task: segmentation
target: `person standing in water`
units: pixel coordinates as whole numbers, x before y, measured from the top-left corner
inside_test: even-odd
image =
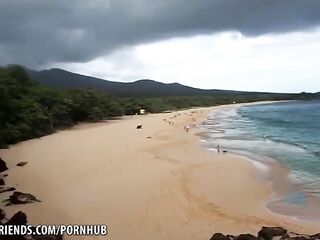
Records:
[[[217,145],[217,152],[220,153],[220,147],[221,146]]]

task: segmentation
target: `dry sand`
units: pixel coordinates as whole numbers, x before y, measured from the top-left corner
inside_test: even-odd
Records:
[[[219,154],[205,150],[200,146],[199,139],[195,134],[198,130],[191,128],[187,134],[184,130],[184,126],[200,122],[204,120],[211,109],[197,109],[168,113],[129,117],[119,120],[94,124],[82,124],[70,130],[65,130],[49,136],[17,144],[9,149],[0,151],[1,157],[7,162],[9,169],[6,185],[15,186],[17,190],[33,194],[43,202],[39,203],[2,207],[9,216],[19,210],[26,211],[30,224],[108,224],[109,235],[100,238],[118,240],[132,239],[139,240],[145,239],[160,240],[166,239],[205,240],[210,238],[213,233],[219,232],[236,234],[242,232],[256,233],[263,225],[274,226],[282,226],[294,231],[309,233],[319,232],[320,223],[304,222],[271,213],[264,206],[270,196],[270,189],[268,184],[257,178],[252,163],[246,159],[228,154]],[[14,166],[21,161],[28,161],[27,165],[23,167]],[[66,237],[66,239],[91,239],[94,237]],[[216,107],[216,109],[234,107],[234,105]],[[143,124],[143,130],[136,129],[137,124]],[[2,194],[0,198],[5,199],[10,194]],[[169,125],[168,120],[175,123]]]

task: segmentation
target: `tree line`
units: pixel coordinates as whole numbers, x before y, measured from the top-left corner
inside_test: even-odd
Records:
[[[92,89],[58,89],[51,87],[41,85],[29,79],[23,67],[15,65],[11,65],[0,68],[0,147],[2,147],[28,139],[40,137],[54,132],[59,129],[70,127],[80,122],[94,122],[124,115],[131,115],[139,113],[139,109],[144,109],[150,113],[154,113],[185,108],[204,106],[210,106],[235,102],[248,102],[262,100],[277,100],[298,98],[300,96],[288,95],[244,94],[239,95],[233,94],[228,94],[216,96],[207,96],[151,97],[117,97]]]

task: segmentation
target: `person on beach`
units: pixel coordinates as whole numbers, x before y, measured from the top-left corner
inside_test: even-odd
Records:
[[[217,145],[217,152],[220,153],[220,147],[221,146]]]

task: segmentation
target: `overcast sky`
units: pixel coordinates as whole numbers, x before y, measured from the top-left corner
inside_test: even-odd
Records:
[[[146,78],[164,82],[176,82],[200,88],[210,88],[285,92],[320,91],[320,0],[67,0],[0,0],[0,65],[16,63],[35,69],[41,69],[55,67],[116,81],[132,81],[137,79]]]

